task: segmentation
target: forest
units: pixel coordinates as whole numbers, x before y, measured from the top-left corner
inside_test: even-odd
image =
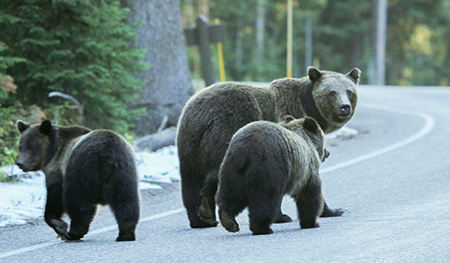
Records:
[[[204,14],[212,25],[216,19],[225,25],[226,35],[223,45],[224,62],[227,81],[256,81],[265,82],[286,76],[287,14],[287,0],[251,0],[245,1],[223,0],[136,0],[24,0],[20,1],[0,0],[0,166],[13,163],[17,153],[18,134],[13,125],[18,118],[32,123],[48,117],[61,125],[82,124],[91,128],[108,128],[125,135],[130,140],[155,131],[160,125],[174,125],[183,105],[192,93],[192,86],[201,87],[201,62],[198,47],[184,45],[182,28],[193,27],[199,14]],[[293,0],[293,77],[305,76],[307,66],[312,65],[322,69],[346,72],[356,66],[362,70],[361,84],[374,84],[375,29],[377,24],[375,13],[377,0],[364,1],[352,0]],[[449,86],[450,66],[450,0],[389,0],[387,8],[386,50],[386,85],[418,85]],[[218,54],[215,44],[210,44],[217,81],[219,80]],[[78,106],[71,101],[60,97],[48,97],[51,92],[67,94],[81,102]],[[308,48],[306,38],[308,29],[311,30],[312,46]],[[158,105],[164,98],[174,98],[174,101],[165,101]],[[150,127],[140,123],[153,122]],[[172,63],[173,68],[163,68]],[[145,18],[145,12],[151,16]],[[161,119],[169,120],[166,124]]]
[[[181,0],[184,24],[193,27],[197,13],[206,13],[211,20],[218,18],[226,24],[227,35],[224,50],[227,79],[234,80],[269,81],[286,75],[286,29],[287,1],[273,0],[256,0],[242,1],[222,0],[218,1],[210,0]],[[305,57],[305,31],[307,21],[311,21],[313,42],[312,55],[312,65],[323,69],[344,72],[356,66],[362,70],[362,84],[373,84],[372,71],[375,48],[376,0],[368,1],[349,0],[345,1],[331,0],[293,1],[294,37],[293,53],[294,57],[294,77],[303,77],[306,72]],[[429,1],[425,0],[413,0],[409,1],[389,0],[387,10],[386,85],[449,85],[450,67],[449,53],[450,43],[450,1],[446,0]],[[190,59],[190,68],[194,75],[199,67],[195,48],[188,48]]]

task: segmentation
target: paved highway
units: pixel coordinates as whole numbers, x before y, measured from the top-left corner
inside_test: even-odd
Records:
[[[349,211],[340,218],[319,218],[320,228],[301,230],[297,219],[290,223],[273,225],[274,234],[267,236],[251,236],[246,211],[237,218],[241,231],[235,234],[228,233],[221,227],[206,229],[190,229],[182,204],[179,184],[175,183],[162,190],[142,191],[143,210],[142,218],[138,226],[136,242],[122,243],[114,242],[117,232],[116,224],[108,208],[102,208],[84,241],[69,244],[56,239],[54,232],[41,221],[31,225],[0,228],[0,262],[216,262],[450,262],[450,143],[450,88],[420,87],[380,87],[360,86],[360,100],[355,117],[347,126],[359,130],[357,136],[330,140],[326,143],[331,155],[323,165],[321,171],[325,196],[330,207],[344,207]],[[285,197],[282,210],[296,219],[295,206],[291,198]]]

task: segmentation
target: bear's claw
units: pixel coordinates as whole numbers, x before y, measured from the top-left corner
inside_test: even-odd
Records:
[[[323,210],[320,216],[321,217],[336,217],[341,216],[346,212],[348,212],[348,210],[341,208],[333,209],[326,206]]]

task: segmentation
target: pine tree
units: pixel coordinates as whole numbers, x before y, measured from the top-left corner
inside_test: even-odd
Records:
[[[74,96],[84,107],[84,125],[93,128],[109,128],[122,133],[127,131],[143,110],[138,108],[129,108],[136,100],[143,81],[135,78],[135,74],[148,67],[140,61],[146,51],[130,47],[136,39],[136,25],[128,25],[123,22],[130,10],[121,7],[119,0],[38,0],[16,1],[0,0],[0,26],[3,30],[4,42],[11,46],[11,55],[26,58],[25,62],[10,67],[7,72],[14,78],[18,87],[18,96],[23,98],[26,105],[37,104],[44,106],[63,103],[62,99],[48,98],[49,91],[58,91]]]

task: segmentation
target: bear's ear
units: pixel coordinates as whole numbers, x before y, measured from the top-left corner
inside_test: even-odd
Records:
[[[52,129],[52,122],[51,124],[50,120],[44,120],[41,124],[39,128],[39,131],[45,135],[49,135],[51,133]]]
[[[356,84],[360,83],[359,82],[361,71],[357,68],[353,68],[350,72],[345,75],[349,77],[353,80],[353,82]]]
[[[286,115],[284,116],[283,116],[282,120],[283,118],[283,120],[286,124],[291,122],[292,121],[296,119],[292,116],[290,115]]]
[[[30,125],[25,123],[21,120],[17,120],[16,123],[17,130],[22,134]]]
[[[318,124],[315,119],[314,119],[310,117],[305,117],[303,123],[303,127],[307,130],[312,131],[310,132],[315,132],[318,128]]]
[[[314,82],[318,80],[318,79],[322,77],[322,73],[316,68],[311,66],[309,67],[308,68],[308,75],[311,81]]]

